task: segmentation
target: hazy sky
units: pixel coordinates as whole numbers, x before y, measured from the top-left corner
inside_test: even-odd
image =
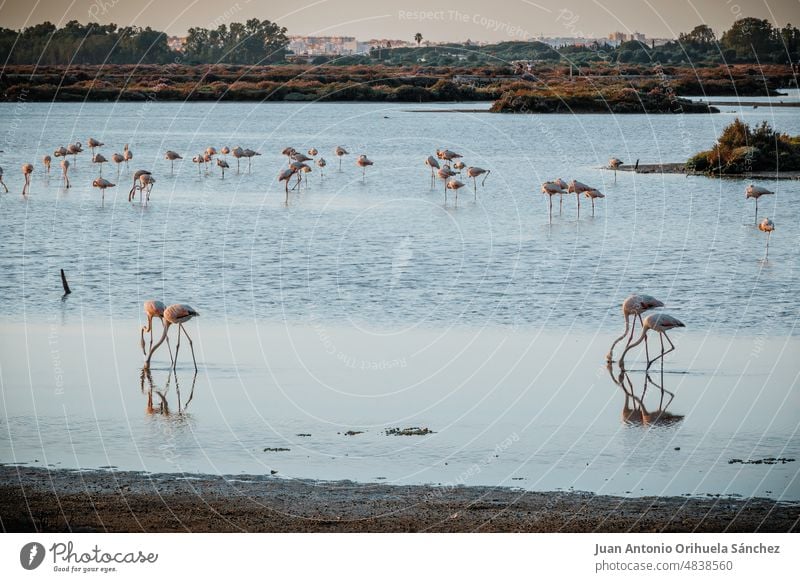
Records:
[[[746,16],[765,18],[780,26],[790,22],[800,26],[800,0],[460,0],[456,2],[442,2],[434,0],[294,0],[280,2],[269,0],[0,0],[0,25],[15,29],[49,20],[60,25],[70,20],[149,26],[181,36],[192,26],[215,27],[219,24],[256,18],[272,20],[288,28],[290,34],[313,35],[348,35],[363,40],[374,38],[411,39],[417,31],[429,40],[522,40],[540,35],[605,37],[612,31],[641,32],[650,37],[673,37],[699,23],[706,23],[718,32],[728,29],[735,19]]]

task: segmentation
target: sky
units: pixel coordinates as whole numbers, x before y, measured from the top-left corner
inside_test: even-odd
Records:
[[[0,0],[0,26],[16,29],[48,21],[61,25],[70,20],[107,24],[147,26],[181,37],[191,27],[215,28],[219,25],[255,18],[270,20],[286,27],[290,35],[336,35],[353,36],[360,40],[379,38],[411,40],[417,31],[430,41],[492,41],[525,40],[541,36],[602,38],[615,31],[644,33],[648,38],[672,38],[703,22],[720,34],[738,18],[750,16],[767,19],[777,26],[800,25],[800,0],[459,0],[453,3],[430,0],[299,0],[278,2],[270,0]]]

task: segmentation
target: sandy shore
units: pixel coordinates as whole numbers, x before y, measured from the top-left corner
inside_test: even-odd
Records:
[[[618,171],[634,172],[641,174],[683,174],[701,176],[709,176],[703,172],[687,171],[686,163],[676,163],[642,164],[640,163],[637,168],[633,165],[624,165],[618,168]],[[779,179],[796,180],[800,179],[800,172],[786,172],[788,171],[774,172],[767,171],[763,172],[753,172],[740,175],[730,174],[722,176],[726,178],[744,178],[756,180],[772,180]],[[602,168],[608,170],[610,168]]]
[[[532,493],[505,488],[478,487],[440,488],[428,486],[401,486],[288,480],[267,476],[190,476],[121,472],[48,470],[4,465],[0,469],[0,518],[4,531],[147,532],[191,531],[197,532],[643,532],[797,532],[800,506],[763,499],[651,497],[629,499],[575,492]]]

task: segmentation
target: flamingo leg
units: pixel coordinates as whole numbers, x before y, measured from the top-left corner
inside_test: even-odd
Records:
[[[607,362],[610,364],[613,362],[613,350],[618,343],[628,335],[628,330],[630,323],[630,316],[626,314],[625,319],[625,328],[621,336],[616,339],[613,343],[606,357]],[[630,338],[627,343],[629,345],[633,335],[633,329],[631,329]],[[634,315],[633,323],[635,327],[636,320]]]
[[[193,349],[193,343],[188,333],[182,325],[181,323],[179,326],[179,332],[182,331],[186,337],[189,342],[195,369],[195,372],[197,372],[197,368],[195,356]]]
[[[758,222],[758,198],[756,198],[755,201],[755,211],[754,224],[757,224]]]
[[[342,158],[343,157],[339,156],[339,172],[343,171],[341,169]]]
[[[174,371],[176,367],[178,354],[180,346],[180,342],[181,334],[180,335],[181,324],[178,324],[178,332],[177,337],[178,335],[174,360],[172,361],[173,369]]]
[[[1,177],[0,178],[0,186],[1,184],[4,188],[6,193],[10,192],[9,191],[8,188],[4,182],[3,181]]]
[[[594,218],[595,210],[595,205],[594,198],[592,198],[592,215]]]
[[[769,242],[770,242],[771,232],[768,232],[768,236],[766,245],[765,260],[769,259],[768,258]]]
[[[577,217],[579,220],[580,216],[580,194],[578,193],[576,193],[577,203]]]
[[[559,194],[560,198],[559,207],[559,213],[560,217],[562,215],[563,199],[563,194]]]
[[[552,196],[548,196],[549,208],[549,223],[552,224]]]
[[[675,347],[667,335],[665,331],[660,334],[661,338],[661,354],[648,363],[648,368],[656,361],[660,359],[662,360],[662,367],[663,365],[663,358],[669,353],[675,350]],[[665,350],[663,341],[665,338],[671,347],[669,349]]]

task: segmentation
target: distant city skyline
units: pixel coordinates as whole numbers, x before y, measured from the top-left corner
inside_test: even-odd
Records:
[[[6,0],[0,3],[0,22],[4,27],[17,29],[49,21],[60,26],[71,20],[107,24],[149,26],[175,36],[184,36],[190,27],[215,28],[219,25],[255,18],[270,20],[286,27],[292,36],[350,36],[362,40],[377,38],[412,39],[415,33],[421,33],[424,39],[436,42],[472,40],[478,42],[494,42],[544,37],[581,37],[602,39],[615,32],[644,34],[647,38],[673,38],[699,24],[708,24],[719,34],[729,28],[736,19],[749,16],[766,19],[778,26],[800,23],[800,0],[675,0],[671,1],[647,0],[634,4],[627,0],[575,0],[571,1],[537,0],[503,0],[491,3],[484,0],[462,0],[456,4],[426,0],[372,0],[368,3],[354,0],[311,0],[288,4],[258,2],[254,0],[189,0],[166,3],[150,1],[136,4],[119,0],[40,0],[32,2],[21,0]]]

